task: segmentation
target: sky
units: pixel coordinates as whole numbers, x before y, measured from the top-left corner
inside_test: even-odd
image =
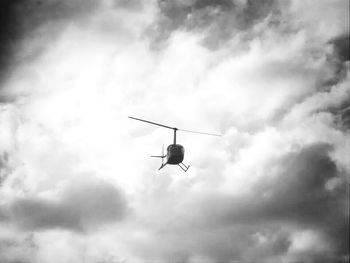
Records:
[[[147,263],[151,262],[194,263],[278,263],[349,262],[350,102],[349,1],[344,0],[259,0],[84,0],[6,0],[1,2],[0,17],[0,263]],[[159,171],[160,160],[148,156],[161,154],[162,146],[172,144],[172,131],[132,120],[127,116],[133,116],[180,128],[222,134],[218,137],[178,132],[177,142],[185,147],[185,164],[191,167],[185,174],[179,167],[168,165]]]

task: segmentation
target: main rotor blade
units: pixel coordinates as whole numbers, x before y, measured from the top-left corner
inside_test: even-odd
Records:
[[[140,121],[148,123],[155,125],[157,125],[165,128],[174,129],[172,130],[178,129],[173,127],[172,127],[157,123],[141,119],[129,116],[127,117],[129,118]]]
[[[220,134],[215,134],[202,132],[196,131],[187,130],[181,129],[179,129],[177,130],[187,132],[201,134],[205,135],[218,136],[223,136]]]
[[[196,131],[181,129],[177,129],[176,127],[172,127],[161,124],[146,120],[133,117],[129,116],[127,117],[129,118],[140,121],[148,123],[159,126],[170,129],[182,131],[187,132],[201,134],[205,135],[218,136],[223,136],[220,134],[207,133],[203,132]]]

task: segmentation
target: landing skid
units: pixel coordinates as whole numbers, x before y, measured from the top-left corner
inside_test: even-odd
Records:
[[[158,158],[162,158],[162,163],[159,169],[157,170],[160,170],[169,163],[165,162],[167,163],[163,163],[164,158],[166,158],[166,155],[161,155],[159,156],[150,156],[153,157]],[[181,163],[178,164],[178,165],[184,172],[188,172],[187,171],[190,167],[189,165],[187,166],[181,162]]]
[[[161,170],[164,166],[166,166],[167,163],[163,164],[162,164],[160,168],[157,170]]]
[[[177,165],[185,172],[188,172],[186,171],[190,168],[189,164],[187,167],[185,164],[181,163]]]
[[[162,163],[159,169],[157,170],[161,170],[165,165],[166,167],[167,162],[165,163],[163,163],[163,161],[166,156],[167,155],[163,156],[152,156],[150,157],[162,158]]]

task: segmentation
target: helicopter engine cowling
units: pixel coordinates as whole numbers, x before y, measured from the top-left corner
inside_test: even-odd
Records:
[[[167,163],[170,164],[179,164],[183,161],[184,157],[184,148],[182,145],[176,144],[172,144],[167,147]]]

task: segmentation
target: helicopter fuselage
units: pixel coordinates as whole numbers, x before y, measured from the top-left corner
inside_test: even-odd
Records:
[[[182,145],[176,144],[172,144],[167,147],[167,164],[172,164],[174,165],[182,163],[182,162],[184,158],[184,148]]]

